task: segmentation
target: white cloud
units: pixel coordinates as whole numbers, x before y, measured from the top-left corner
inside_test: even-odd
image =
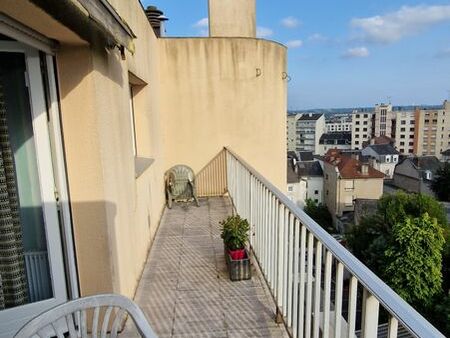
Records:
[[[299,48],[303,46],[303,41],[301,40],[293,40],[286,42],[286,45],[287,47],[292,49],[293,48]]]
[[[441,5],[431,6],[422,5],[418,6],[403,6],[397,11],[366,18],[356,18],[351,21],[352,26],[360,31],[362,39],[368,42],[391,43],[398,41],[404,37],[416,34],[435,24],[446,21],[450,21],[450,5]]]
[[[257,37],[260,38],[267,38],[273,35],[273,31],[269,28],[258,26],[257,29]]]
[[[208,18],[204,17],[206,18],[203,18],[196,22],[193,26],[193,27],[200,28],[207,28],[209,26],[209,22]]]
[[[308,41],[315,42],[325,42],[329,40],[328,38],[319,33],[314,33],[308,37]]]
[[[289,28],[295,28],[299,26],[300,22],[299,20],[294,17],[290,16],[289,17],[283,18],[281,21],[281,23],[284,27]]]
[[[342,55],[343,58],[360,58],[367,57],[370,55],[369,50],[365,47],[357,47],[353,48],[350,48],[344,53]]]

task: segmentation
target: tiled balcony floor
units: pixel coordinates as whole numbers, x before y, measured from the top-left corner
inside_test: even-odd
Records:
[[[135,300],[147,315],[154,330],[159,337],[288,337],[283,325],[275,324],[275,306],[262,278],[257,269],[253,268],[251,280],[235,282],[229,280],[224,254],[223,244],[220,237],[219,222],[231,213],[231,204],[227,198],[208,198],[200,201],[200,206],[181,204],[175,204],[171,210],[166,209],[161,224],[144,270]],[[136,337],[128,327],[121,337]]]

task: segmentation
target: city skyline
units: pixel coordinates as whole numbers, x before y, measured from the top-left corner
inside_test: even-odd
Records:
[[[259,0],[257,8],[258,37],[279,41],[289,47],[288,67],[290,76],[288,104],[288,110],[369,106],[390,100],[397,105],[437,105],[450,96],[450,85],[444,75],[450,71],[450,38],[447,33],[450,28],[450,3],[446,1],[393,1],[387,2],[350,0],[342,4],[329,1],[320,1],[299,3],[292,0],[284,1],[282,7],[267,0]],[[181,3],[175,1],[143,0],[143,6],[157,5],[169,19],[167,26],[167,36],[206,36],[208,28],[207,11],[207,1],[185,1]]]

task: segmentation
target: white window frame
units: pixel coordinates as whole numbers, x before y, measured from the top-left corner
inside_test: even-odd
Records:
[[[61,131],[59,108],[53,61],[54,44],[48,39],[3,14],[0,14],[0,33],[19,41],[0,41],[0,52],[24,53],[25,58],[29,91],[33,130],[35,139],[39,181],[41,188],[41,198],[45,224],[53,298],[6,309],[0,311],[0,338],[13,336],[17,330],[33,317],[42,312],[68,300],[67,290],[69,286],[72,298],[78,298],[78,278],[75,260],[71,219]],[[41,61],[39,50],[46,53],[45,57],[49,90],[50,110],[47,111],[41,68]],[[65,249],[67,267],[64,263],[63,245]],[[63,225],[58,215],[58,208],[62,217]]]

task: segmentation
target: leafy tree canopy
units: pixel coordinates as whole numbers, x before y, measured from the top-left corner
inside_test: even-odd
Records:
[[[438,225],[436,218],[431,219],[426,212],[422,217],[407,217],[404,222],[398,222],[393,227],[391,244],[385,252],[386,264],[384,269],[383,278],[399,295],[411,304],[429,304],[433,296],[441,292],[442,276],[441,268],[442,258],[442,251],[445,240],[444,240],[442,227]]]
[[[450,201],[450,163],[445,163],[444,166],[437,170],[431,185],[432,190],[434,191],[439,200],[446,201]]]
[[[307,198],[305,204],[304,211],[323,228],[329,232],[334,233],[336,231],[332,224],[332,217],[327,207],[322,204],[317,204],[314,200]]]

